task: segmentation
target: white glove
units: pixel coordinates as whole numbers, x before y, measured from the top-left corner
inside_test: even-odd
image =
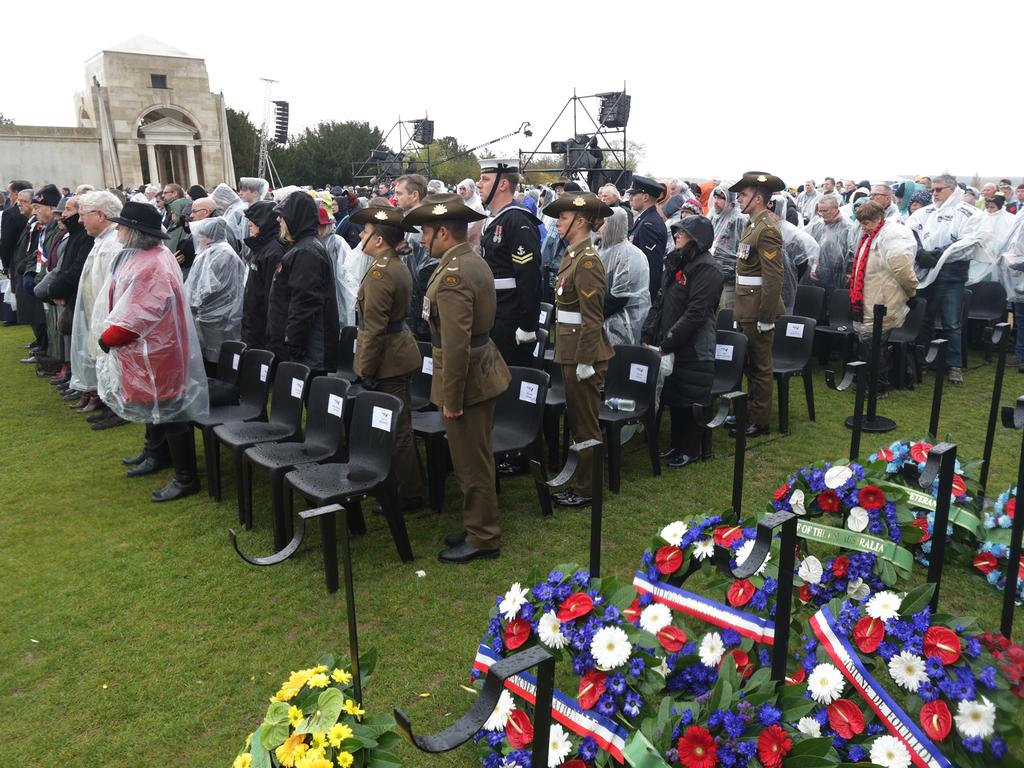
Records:
[[[756,324],[757,331],[760,333],[764,333],[775,330],[775,323],[764,323],[759,321]]]
[[[523,344],[536,341],[537,337],[535,332],[528,332],[521,329],[517,328],[515,332],[515,339],[517,344]]]
[[[588,364],[578,363],[576,370],[576,377],[579,382],[587,379],[594,375],[597,372],[593,366]]]

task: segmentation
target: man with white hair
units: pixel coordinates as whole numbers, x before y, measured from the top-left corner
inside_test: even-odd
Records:
[[[822,198],[822,193],[816,189],[815,181],[810,179],[805,182],[803,191],[797,196],[796,205],[801,218],[801,225],[806,225],[815,215],[817,203]]]
[[[161,191],[161,188],[155,184],[148,184],[144,190],[144,196],[146,201],[151,205],[156,206],[157,198]]]

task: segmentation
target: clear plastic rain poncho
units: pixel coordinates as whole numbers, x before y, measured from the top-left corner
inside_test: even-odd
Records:
[[[1006,249],[1009,237],[1018,217],[1002,208],[992,214],[984,210],[977,217],[980,221],[982,239],[972,258],[967,284],[969,285],[989,278],[998,279],[999,271],[995,267],[999,260],[999,256]]]
[[[850,261],[850,242],[852,225],[839,214],[833,222],[827,223],[820,217],[816,216],[805,230],[818,243],[819,251],[818,257],[809,259],[808,274],[805,279],[809,284],[823,287],[826,291],[826,300],[833,290],[845,288],[847,267]],[[813,274],[812,280],[807,278]]]
[[[632,345],[639,344],[642,327],[651,305],[649,286],[649,265],[643,252],[627,240],[628,217],[624,209],[615,206],[612,216],[605,219],[601,231],[601,244],[598,250],[605,267],[609,296],[627,300],[622,310],[605,319],[604,327],[613,345],[621,344]]]
[[[100,350],[96,360],[97,387],[100,398],[112,411],[128,421],[158,424],[193,420],[207,415],[209,410],[207,382],[200,345],[181,279],[180,268],[171,253],[162,245],[149,250],[126,249],[119,252],[94,308],[93,320],[99,333],[114,325],[138,335],[135,339],[106,353]]]
[[[240,186],[249,189],[257,190],[257,196],[256,201],[260,201],[265,200],[270,186],[268,181],[264,179],[256,177],[240,177],[239,182]]]
[[[1004,247],[1000,254],[998,264],[998,275],[1007,293],[1009,300],[1015,302],[1024,302],[1024,216],[1019,214],[1014,217],[1015,221]]]
[[[727,185],[720,184],[712,191],[712,211],[714,198],[718,196],[723,197],[727,204],[726,208],[721,214],[715,213],[710,217],[715,232],[711,250],[715,261],[727,282],[731,282],[735,280],[737,249],[748,220],[747,216],[740,211],[736,204],[736,193],[730,192]]]
[[[221,217],[228,222],[229,227],[239,243],[242,243],[249,234],[246,220],[244,216],[245,205],[235,192],[225,183],[221,183],[210,192],[210,196],[214,201],[221,213]],[[244,245],[242,247],[247,251]]]
[[[929,250],[943,249],[943,254],[931,270],[915,265],[915,271],[919,279],[918,290],[922,290],[935,281],[945,264],[973,259],[984,236],[981,226],[982,222],[978,209],[963,202],[963,191],[956,187],[942,205],[932,204],[918,210],[907,220],[907,226],[918,233],[922,248]],[[985,267],[984,273],[990,272],[990,267]],[[984,253],[979,255],[983,262]]]
[[[93,391],[97,389],[96,358],[99,352],[98,341],[101,330],[94,323],[94,309],[98,303],[104,308],[102,317],[106,315],[104,301],[98,301],[102,295],[102,290],[109,277],[113,260],[123,250],[117,236],[117,225],[112,225],[95,239],[93,247],[86,259],[80,278],[74,313],[70,357],[72,375],[70,386],[78,391]]]
[[[353,269],[359,269],[355,261],[349,265],[349,258],[352,254],[352,250],[344,239],[331,231],[327,235],[321,236],[321,240],[324,244],[331,262],[334,268],[336,297],[340,322],[342,326],[355,326],[356,299],[363,272],[356,275],[352,273]]]
[[[798,278],[798,268],[805,263],[818,261],[820,257],[820,249],[817,242],[810,234],[786,220],[787,208],[793,198],[787,193],[774,195],[775,208],[774,212],[777,217],[783,239],[784,269],[784,276],[781,296],[786,312],[791,314],[795,303]]]
[[[222,217],[212,217],[190,224],[197,254],[184,285],[186,298],[194,319],[204,358],[210,361],[217,361],[222,342],[241,339],[241,325],[246,265],[228,243],[228,224]]]

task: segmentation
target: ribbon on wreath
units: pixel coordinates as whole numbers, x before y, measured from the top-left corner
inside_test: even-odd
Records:
[[[553,693],[552,710],[552,718],[579,736],[593,738],[599,747],[607,752],[621,765],[625,762],[623,751],[626,745],[627,733],[625,729],[595,712],[581,709],[576,701],[555,688]],[[536,701],[536,678],[527,672],[508,677],[504,686],[511,692],[533,705]],[[501,660],[501,656],[485,644],[480,644],[472,667],[485,675],[491,665]]]
[[[849,683],[869,705],[892,735],[901,741],[907,749],[914,765],[920,768],[953,768],[953,764],[943,755],[941,751],[923,732],[909,715],[894,701],[880,684],[869,673],[856,652],[836,628],[835,618],[826,605],[810,618],[810,624],[822,647]]]
[[[774,621],[736,609],[732,607],[660,581],[648,579],[643,571],[636,573],[632,584],[640,594],[650,594],[653,600],[672,609],[717,627],[733,629],[741,635],[759,643],[772,645],[774,641]]]
[[[892,483],[881,482],[877,484],[885,489],[906,493],[909,506],[929,512],[936,512],[936,499],[928,493]],[[964,529],[973,536],[978,537],[983,528],[981,520],[972,512],[952,503],[949,510],[949,522]]]
[[[802,519],[797,522],[797,534],[799,538],[827,544],[833,547],[869,553],[889,562],[909,575],[913,567],[913,556],[911,552],[889,540],[868,534],[856,532],[828,525],[822,525],[810,520]]]

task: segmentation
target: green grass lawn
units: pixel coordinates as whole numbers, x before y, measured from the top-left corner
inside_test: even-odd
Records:
[[[296,558],[274,568],[256,569],[240,560],[230,546],[227,528],[238,527],[230,460],[224,459],[224,502],[215,504],[204,492],[181,502],[154,506],[148,495],[171,474],[128,480],[119,459],[141,449],[143,428],[136,425],[95,433],[28,366],[16,363],[30,332],[21,327],[0,329],[0,488],[3,492],[0,610],[0,720],[4,725],[0,765],[104,766],[108,768],[227,766],[262,717],[266,703],[291,670],[311,666],[323,652],[346,648],[343,597],[325,591],[317,531],[313,529]],[[461,716],[471,703],[463,684],[495,596],[532,571],[564,562],[587,562],[589,515],[565,510],[542,519],[530,481],[523,476],[502,484],[504,544],[500,559],[463,567],[443,566],[435,560],[443,535],[461,528],[461,497],[451,477],[445,514],[413,513],[407,521],[417,561],[400,564],[383,519],[367,514],[369,533],[354,540],[355,576],[361,645],[379,651],[380,663],[366,695],[365,708],[378,712],[403,707],[422,733],[440,729]],[[639,440],[626,446],[622,493],[605,501],[604,571],[628,579],[659,526],[684,515],[728,508],[731,491],[731,440],[715,435],[716,460],[654,478]],[[852,410],[852,395],[831,392],[819,370],[815,380],[819,421],[808,422],[799,385],[792,391],[792,434],[755,440],[747,458],[746,510],[761,513],[771,492],[792,470],[814,460],[843,458],[850,437],[841,420]],[[961,456],[981,456],[994,366],[981,364],[966,371],[967,387],[947,387],[940,430],[957,439]],[[942,591],[943,611],[978,616],[985,628],[997,628],[1001,597],[975,573],[963,567],[947,569]],[[927,428],[931,378],[921,389],[893,394],[878,410],[900,424],[892,435],[864,439],[864,454],[896,437],[921,437]],[[1021,435],[999,427],[991,475],[992,496],[1014,482]],[[269,503],[265,476],[257,476],[256,528],[241,535],[242,548],[260,554],[271,550]],[[476,766],[472,749],[432,759],[404,745],[401,754],[409,766]],[[1011,403],[1024,389],[1024,376],[1008,371],[1002,402]]]

